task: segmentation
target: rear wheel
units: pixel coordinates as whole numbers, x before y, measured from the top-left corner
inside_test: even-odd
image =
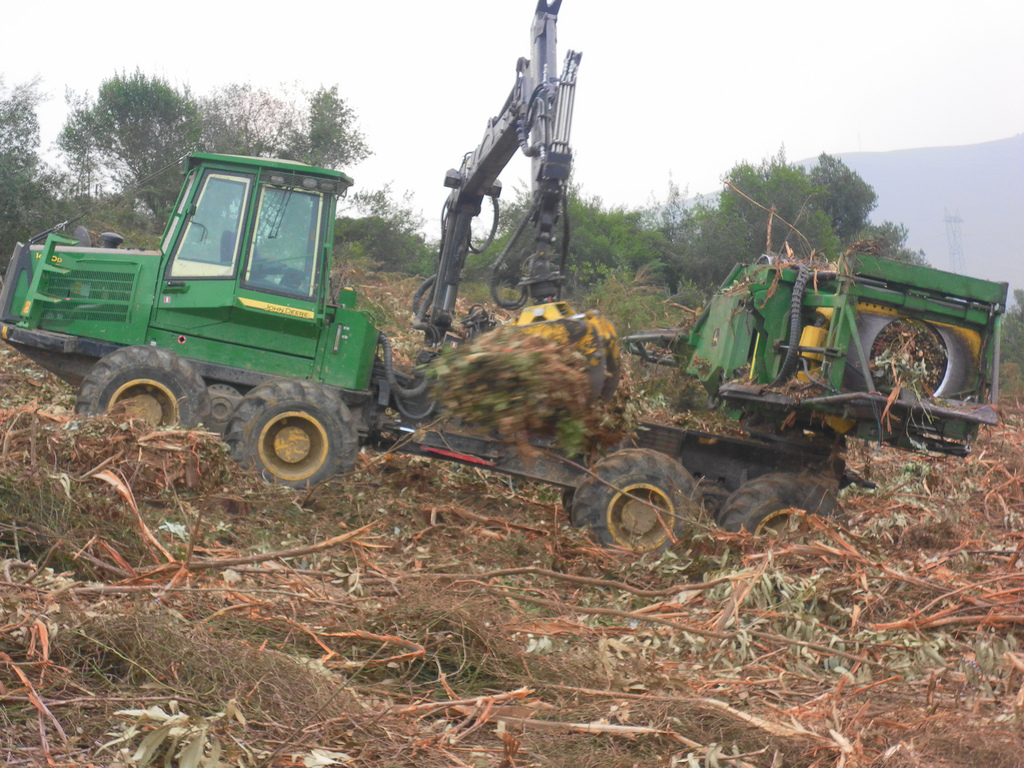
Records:
[[[169,350],[148,346],[132,346],[118,349],[101,358],[86,375],[79,389],[75,410],[81,415],[100,415],[117,406],[133,417],[139,418],[154,426],[194,426],[208,418],[210,411],[210,399],[204,382],[189,362]]]
[[[721,528],[730,532],[748,531],[756,535],[785,525],[795,509],[823,517],[832,518],[841,516],[842,510],[836,494],[837,484],[834,480],[821,476],[784,473],[773,473],[761,476],[749,481],[730,495],[721,508],[716,519]]]
[[[615,453],[594,465],[592,472],[573,493],[570,512],[573,523],[578,526],[587,525],[600,543],[605,546],[627,548],[639,553],[661,551],[683,536],[690,521],[701,513],[700,495],[691,476],[680,464],[662,453],[648,449],[626,449]]]
[[[266,478],[293,487],[308,487],[354,467],[358,451],[358,438],[350,412],[340,398],[320,385],[305,381],[281,380],[268,382],[253,389],[239,403],[228,425],[225,437],[234,457],[241,463],[259,469]]]
[[[213,431],[224,434],[231,416],[242,398],[241,393],[233,386],[223,383],[215,383],[208,386],[207,390],[211,400],[211,413],[210,418],[206,426]]]

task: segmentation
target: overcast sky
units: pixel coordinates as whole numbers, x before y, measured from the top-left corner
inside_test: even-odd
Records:
[[[969,2],[882,0],[841,3],[801,0],[711,2],[564,0],[559,16],[559,62],[569,48],[582,51],[573,134],[576,177],[586,193],[600,196],[607,205],[638,206],[665,195],[670,178],[692,194],[716,192],[721,177],[740,161],[758,162],[784,148],[790,161],[830,154],[969,144],[1010,137],[1024,130],[1024,4],[1013,0]],[[6,43],[0,49],[0,71],[8,88],[38,75],[50,100],[41,111],[45,144],[51,144],[63,120],[65,88],[95,94],[99,82],[119,71],[139,68],[199,94],[236,81],[267,88],[284,83],[310,89],[335,85],[355,110],[374,156],[349,170],[360,189],[375,189],[390,181],[398,194],[408,189],[429,221],[427,233],[436,236],[435,218],[446,196],[442,175],[479,142],[487,119],[499,111],[513,83],[516,59],[530,54],[529,30],[537,0],[388,1],[250,5],[184,0],[161,9],[117,0],[94,0],[88,4],[19,2],[5,9]],[[526,162],[514,162],[501,178],[507,190],[526,178]]]

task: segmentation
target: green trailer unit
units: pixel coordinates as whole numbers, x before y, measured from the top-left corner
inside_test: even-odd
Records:
[[[794,428],[849,434],[906,448],[963,454],[980,425],[996,423],[1000,318],[1006,306],[1007,285],[863,254],[850,254],[833,266],[763,264],[734,269],[685,338],[688,372],[698,377],[709,393],[750,423],[790,424]]]
[[[641,425],[637,444],[672,455],[700,482],[705,503],[726,530],[762,530],[793,506],[831,516],[839,509],[835,488],[864,481],[846,470],[844,456],[847,436],[906,449],[965,455],[980,427],[997,423],[1000,324],[1009,286],[864,254],[847,254],[835,264],[787,263],[769,256],[754,265],[736,266],[690,327],[645,331],[623,339],[623,346],[652,362],[684,367],[737,422],[733,432],[712,434],[655,424]]]

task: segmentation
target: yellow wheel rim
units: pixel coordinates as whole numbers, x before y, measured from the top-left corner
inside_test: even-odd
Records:
[[[652,551],[671,541],[674,518],[674,509],[669,497],[659,488],[646,484],[635,484],[619,489],[609,504],[606,513],[609,533],[618,545],[640,552]]]
[[[135,379],[124,384],[115,391],[110,398],[108,408],[118,405],[131,416],[140,419],[153,426],[173,426],[179,422],[180,416],[177,398],[166,385],[151,379]]]
[[[807,514],[802,510],[791,508],[782,508],[771,513],[760,521],[753,532],[754,535],[760,535],[767,532],[780,533],[786,530],[789,526],[794,516],[803,517]]]
[[[290,411],[274,416],[263,428],[259,436],[258,449],[261,462],[274,476],[282,480],[294,482],[305,480],[314,475],[327,461],[329,442],[324,426],[314,417],[302,411]]]

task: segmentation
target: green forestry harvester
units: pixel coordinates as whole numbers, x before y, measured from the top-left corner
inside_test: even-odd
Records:
[[[566,241],[558,236],[571,161],[568,139],[579,54],[569,52],[559,77],[555,60],[555,25],[559,2],[539,1],[532,28],[532,58],[519,60],[514,87],[475,151],[445,177],[449,194],[437,270],[414,296],[415,327],[425,334],[417,369],[403,372],[392,364],[391,346],[349,288],[329,289],[336,203],[353,182],[343,173],[287,161],[194,153],[186,158],[184,184],[157,250],[123,249],[119,235],[104,232],[96,243],[82,227],[71,238],[49,231],[15,248],[0,294],[0,334],[9,345],[78,388],[77,412],[87,416],[120,407],[157,425],[202,425],[222,432],[234,456],[277,482],[304,488],[352,468],[362,446],[462,463],[562,487],[573,524],[589,527],[601,543],[642,551],[659,550],[683,536],[705,503],[728,529],[759,528],[781,510],[794,507],[826,514],[836,511],[836,488],[852,480],[842,463],[842,435],[853,434],[905,446],[963,452],[979,424],[993,423],[999,322],[1007,286],[858,256],[833,269],[770,263],[736,270],[690,332],[653,332],[630,343],[668,337],[676,354],[716,397],[747,419],[744,430],[728,436],[647,423],[603,459],[532,450],[525,459],[516,445],[483,432],[435,426],[436,413],[422,369],[440,350],[495,325],[479,307],[458,325],[455,302],[470,241],[469,228],[485,197],[498,201],[498,175],[518,149],[532,158],[533,203],[517,233],[533,229],[535,246],[513,300],[495,294],[499,305],[522,310],[515,324],[527,332],[573,344],[586,358],[595,395],[608,398],[618,378],[617,345],[611,325],[595,312],[575,313],[560,297]]]

